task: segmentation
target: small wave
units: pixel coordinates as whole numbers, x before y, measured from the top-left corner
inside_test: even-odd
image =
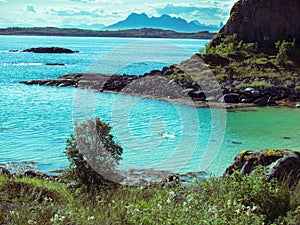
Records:
[[[161,132],[159,135],[163,138],[175,138],[175,135],[173,134],[169,134],[166,132]]]
[[[4,63],[3,66],[42,66],[45,64],[41,63]]]

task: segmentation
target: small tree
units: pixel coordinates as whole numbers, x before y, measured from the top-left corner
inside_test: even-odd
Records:
[[[123,150],[113,139],[113,136],[110,134],[111,128],[108,124],[103,122],[97,117],[94,122],[92,119],[87,122],[75,125],[75,134],[70,136],[72,137],[67,140],[66,149],[65,153],[68,157],[70,164],[69,168],[65,171],[65,177],[68,181],[75,182],[76,186],[86,189],[87,192],[93,192],[98,191],[108,185],[120,181],[120,177],[114,168],[119,164]]]

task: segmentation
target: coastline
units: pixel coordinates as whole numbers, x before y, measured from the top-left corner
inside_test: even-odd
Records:
[[[155,29],[151,28],[132,29],[112,31],[99,31],[82,29],[72,28],[67,28],[45,27],[24,28],[20,27],[18,28],[11,27],[6,28],[0,28],[0,35],[7,35],[30,36],[47,36],[80,37],[99,37],[134,38],[160,38],[183,39],[211,39],[217,33],[212,33],[205,31],[196,33],[192,33],[178,32],[170,30]]]
[[[232,110],[239,108],[260,107],[268,106],[271,107],[281,107],[296,108],[297,101],[292,101],[285,99],[276,101],[276,104],[267,105],[261,105],[253,103],[232,102],[220,101],[201,100],[191,97],[186,90],[188,89],[181,87],[173,81],[168,80],[165,78],[159,77],[152,74],[147,74],[142,76],[126,75],[105,74],[97,73],[77,73],[75,74],[68,74],[61,76],[56,79],[44,80],[35,80],[21,81],[20,83],[28,85],[37,85],[57,87],[71,87],[89,90],[97,92],[113,93],[115,94],[136,96],[137,97],[169,102],[171,103],[188,106],[199,108],[218,108]],[[168,90],[161,91],[164,85],[168,85]],[[137,86],[138,84],[142,85]],[[154,85],[158,84],[158,86]]]

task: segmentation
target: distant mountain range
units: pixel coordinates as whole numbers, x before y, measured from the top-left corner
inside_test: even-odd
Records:
[[[195,32],[206,31],[215,32],[219,30],[220,26],[208,25],[203,24],[196,20],[189,22],[181,18],[172,17],[164,14],[160,17],[149,17],[144,13],[140,14],[132,13],[124,20],[109,26],[102,28],[102,30],[120,30],[129,29],[150,28],[154,28],[167,30],[171,30],[179,32]]]

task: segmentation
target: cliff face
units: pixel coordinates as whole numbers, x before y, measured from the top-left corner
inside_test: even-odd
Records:
[[[221,41],[221,39],[229,35],[237,34],[237,38],[246,42],[256,42],[261,45],[267,42],[273,42],[287,38],[296,37],[300,35],[300,0],[239,0],[233,7],[230,14],[230,17],[226,24],[220,31],[218,35],[211,42],[210,46],[217,46]]]

